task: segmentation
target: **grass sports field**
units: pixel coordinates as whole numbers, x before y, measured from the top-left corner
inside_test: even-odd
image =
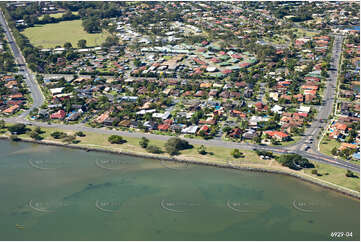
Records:
[[[59,45],[62,46],[67,42],[71,43],[73,47],[77,47],[77,44],[80,39],[86,39],[88,47],[101,45],[107,37],[107,33],[102,33],[90,34],[85,32],[81,24],[83,22],[80,20],[75,20],[71,21],[65,21],[53,24],[41,25],[25,29],[22,33],[30,40],[31,44],[37,47],[48,48],[52,48]]]

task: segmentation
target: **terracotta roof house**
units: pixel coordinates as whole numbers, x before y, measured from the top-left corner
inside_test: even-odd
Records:
[[[297,94],[293,96],[298,102],[303,102],[304,100],[303,95],[301,94]]]
[[[64,119],[66,115],[66,112],[64,110],[60,110],[50,115],[50,118],[53,119]]]
[[[239,138],[241,134],[242,133],[240,128],[234,128],[229,135],[231,137],[235,138]]]
[[[107,119],[109,116],[109,111],[108,111],[104,113],[100,115],[100,116],[96,118],[95,122],[99,123],[103,123],[105,119]]]
[[[3,113],[8,114],[13,114],[19,107],[19,105],[14,105],[4,110]]]
[[[338,122],[334,124],[333,127],[337,130],[344,132],[347,130],[347,126],[348,125],[344,124]]]
[[[353,149],[356,150],[358,148],[356,144],[342,143],[341,142],[341,147],[340,145],[339,150],[349,149]]]
[[[302,84],[301,89],[306,90],[318,90],[318,86],[310,85],[303,85]]]
[[[170,127],[170,125],[166,124],[162,124],[158,125],[158,130],[163,131],[167,131]]]
[[[207,125],[204,125],[199,129],[198,134],[202,131],[206,133],[204,134],[208,134],[210,129]]]
[[[283,132],[279,131],[265,131],[264,133],[278,140],[283,141],[289,139],[290,136],[287,134]]]
[[[262,102],[258,102],[255,104],[256,110],[256,111],[260,111],[258,112],[263,111],[264,111],[268,110],[268,106],[263,104]]]

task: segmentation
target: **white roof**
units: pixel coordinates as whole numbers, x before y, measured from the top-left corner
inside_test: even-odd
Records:
[[[198,128],[198,126],[196,125],[192,126],[190,126],[182,129],[181,132],[183,133],[187,133],[192,134],[196,133],[196,132]]]
[[[283,109],[284,108],[276,104],[271,110],[272,112],[281,113],[281,112]]]
[[[252,116],[249,121],[250,122],[256,122],[257,123],[258,122],[267,121],[270,119],[266,117],[256,116]]]
[[[56,88],[50,89],[50,91],[53,95],[59,93],[61,93],[64,88],[65,87],[58,87],[60,88]]]
[[[300,106],[301,107],[297,110],[300,112],[305,113],[309,113],[311,108],[312,107]]]
[[[143,115],[147,113],[153,113],[157,110],[156,109],[144,110],[145,109],[141,110],[135,113],[138,114]]]
[[[170,115],[170,113],[171,112],[167,111],[164,113],[154,113],[153,112],[152,117],[157,118],[167,119]]]
[[[205,69],[209,72],[214,72],[217,68],[213,66],[209,66]]]

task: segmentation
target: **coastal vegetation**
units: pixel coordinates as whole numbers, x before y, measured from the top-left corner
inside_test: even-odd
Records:
[[[271,171],[295,174],[306,179],[314,178],[322,182],[329,183],[359,192],[360,188],[360,180],[359,176],[350,177],[346,176],[347,170],[329,165],[310,161],[306,162],[302,170],[294,170],[282,165],[281,161],[288,165],[290,161],[298,160],[296,155],[282,157],[267,151],[240,150],[238,151],[244,155],[236,159],[232,154],[233,149],[223,147],[194,145],[191,149],[183,139],[175,138],[170,142],[159,140],[150,140],[146,141],[147,145],[145,149],[150,156],[156,155],[161,157],[168,158],[176,157],[177,159],[181,159],[195,161],[206,164],[217,164],[227,166],[230,164],[241,167],[252,167]],[[121,144],[111,143],[108,140],[111,135],[93,133],[91,132],[82,132],[86,136],[78,137],[75,142],[67,142],[64,139],[64,134],[75,137],[76,131],[65,130],[61,131],[54,128],[41,128],[43,138],[40,142],[47,142],[59,144],[64,144],[71,143],[72,147],[97,148],[105,150],[137,155],[146,155],[140,143],[144,142],[144,138],[122,137],[125,142]],[[30,133],[39,129],[35,126],[30,128],[25,126],[26,132],[19,135],[11,135],[7,128],[14,126],[11,124],[7,124],[1,129],[3,137],[7,137],[11,140],[34,140],[30,137]],[[160,148],[167,146],[181,147],[179,148],[189,147],[185,149],[179,149],[177,155],[171,155],[165,152]],[[60,132],[61,139],[55,139],[54,132],[58,138]],[[213,150],[205,153],[201,152],[203,150]],[[295,164],[303,166],[301,161]],[[317,174],[312,171],[317,169]],[[270,159],[265,159],[266,155]]]

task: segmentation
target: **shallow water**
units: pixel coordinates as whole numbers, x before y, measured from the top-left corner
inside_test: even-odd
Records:
[[[281,175],[240,171],[203,166],[178,164],[169,162],[102,153],[90,152],[33,144],[0,141],[0,192],[1,196],[0,219],[0,240],[7,240],[326,240],[331,239],[331,232],[345,232],[339,239],[360,240],[359,230],[360,212],[359,201],[296,179]]]

